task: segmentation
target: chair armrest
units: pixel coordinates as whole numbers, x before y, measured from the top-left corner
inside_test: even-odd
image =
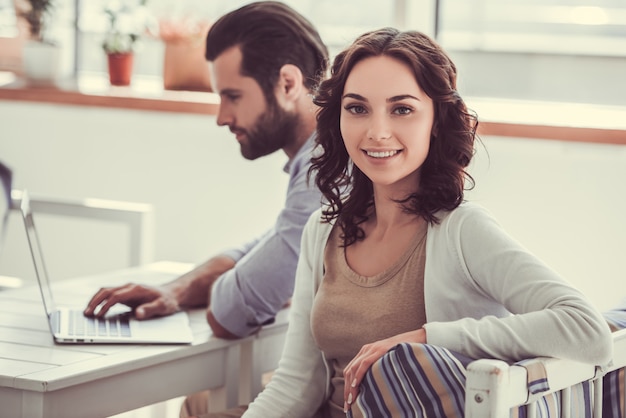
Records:
[[[617,370],[626,367],[626,328],[613,333],[614,354],[611,363],[605,367],[599,367],[569,360],[552,358],[537,358],[532,360],[541,363],[545,369],[549,390],[530,395],[528,388],[528,374],[526,368],[518,364],[511,365],[499,360],[481,359],[470,363],[467,368],[465,411],[465,418],[492,418],[509,417],[510,408],[532,403],[542,397],[562,390],[562,401],[564,405],[569,405],[571,387],[577,384],[586,381],[593,382],[594,388],[590,394],[595,398],[592,404],[595,415],[599,417],[602,413],[602,396],[603,377],[609,373]]]
[[[549,390],[530,395],[528,385],[528,373],[526,368],[517,364],[509,364],[499,360],[484,359],[476,360],[468,365],[467,370],[465,411],[465,418],[492,418],[509,417],[509,412],[511,408],[531,403],[544,396],[570,387],[580,382],[591,380],[601,377],[598,367],[569,360],[552,358],[536,358],[545,368]]]

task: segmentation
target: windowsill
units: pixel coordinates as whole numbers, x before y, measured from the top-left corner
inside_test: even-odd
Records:
[[[626,145],[626,107],[585,104],[539,102],[472,97],[466,99],[469,108],[477,112],[480,121],[478,131],[481,136],[501,136]],[[9,100],[87,106],[94,106],[140,110],[211,115],[217,115],[219,96],[215,93],[164,90],[160,77],[134,77],[132,85],[127,87],[110,86],[105,74],[83,74],[78,79],[60,83],[56,86],[34,86],[8,72],[0,72],[0,100]]]
[[[540,139],[549,139],[567,141],[601,143],[626,145],[626,107],[592,104],[551,102],[474,97],[466,99],[468,107],[479,115],[479,124],[478,131],[480,135],[501,136]]]
[[[10,72],[0,72],[0,100],[9,100],[78,105],[97,106],[141,110],[216,115],[219,103],[219,98],[215,93],[203,92],[164,90],[161,77],[134,77],[130,86],[111,86],[105,74],[81,74],[78,79],[64,80],[52,85],[40,85],[32,84]]]

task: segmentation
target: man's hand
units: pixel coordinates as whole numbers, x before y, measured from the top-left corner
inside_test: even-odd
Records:
[[[171,314],[180,310],[179,305],[173,293],[163,288],[135,284],[130,283],[123,286],[110,288],[102,288],[92,297],[83,313],[88,316],[103,316],[108,312],[110,308],[119,303],[130,307],[135,311],[135,316],[139,319],[146,319],[158,316],[163,316]]]

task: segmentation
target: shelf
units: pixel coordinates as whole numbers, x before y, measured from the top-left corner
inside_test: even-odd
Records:
[[[499,136],[626,145],[626,107],[588,104],[528,101],[473,97],[466,98],[467,106],[479,115],[478,133],[482,136]],[[132,85],[127,87],[111,86],[104,74],[83,74],[75,80],[67,80],[52,86],[32,85],[12,73],[0,72],[0,100],[8,100],[89,106],[210,115],[216,115],[219,107],[219,97],[216,93],[164,90],[161,77],[134,77]]]
[[[161,78],[155,77],[135,77],[131,85],[126,87],[111,86],[105,76],[101,74],[85,74],[74,80],[65,80],[52,85],[43,85],[31,84],[23,79],[17,77],[12,73],[0,72],[0,100],[9,100],[76,105],[96,106],[127,109],[216,115],[219,105],[219,97],[215,93],[184,91],[163,90]]]

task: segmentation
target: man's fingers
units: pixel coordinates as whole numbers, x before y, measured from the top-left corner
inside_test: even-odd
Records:
[[[133,298],[133,285],[128,284],[123,286],[115,288],[104,288],[97,292],[96,294],[89,303],[85,313],[87,315],[94,315],[100,317],[105,315],[111,307],[118,303],[122,303],[125,304]]]
[[[164,311],[162,302],[161,304],[159,298],[157,300],[143,304],[139,306],[135,309],[135,314],[136,318],[141,319],[147,319],[168,314]]]
[[[157,316],[167,315],[177,311],[179,308],[177,301],[172,297],[157,288],[129,283],[126,285],[114,288],[101,288],[92,298],[84,311],[85,315],[102,317],[115,305],[119,303],[125,305],[134,309],[136,318],[145,319]]]
[[[171,314],[179,310],[179,307],[172,302],[162,297],[160,297],[150,302],[148,302],[138,306],[135,310],[135,316],[139,319],[147,319],[159,316],[163,316]]]
[[[96,316],[101,317],[105,315],[110,309],[112,307],[118,303],[125,303],[129,296],[130,290],[126,288],[118,288],[116,291],[110,292],[108,296],[100,306],[98,311],[95,314]]]
[[[86,308],[84,311],[85,315],[93,315],[96,309],[102,302],[108,298],[112,291],[112,288],[101,288],[91,299],[88,303]]]

